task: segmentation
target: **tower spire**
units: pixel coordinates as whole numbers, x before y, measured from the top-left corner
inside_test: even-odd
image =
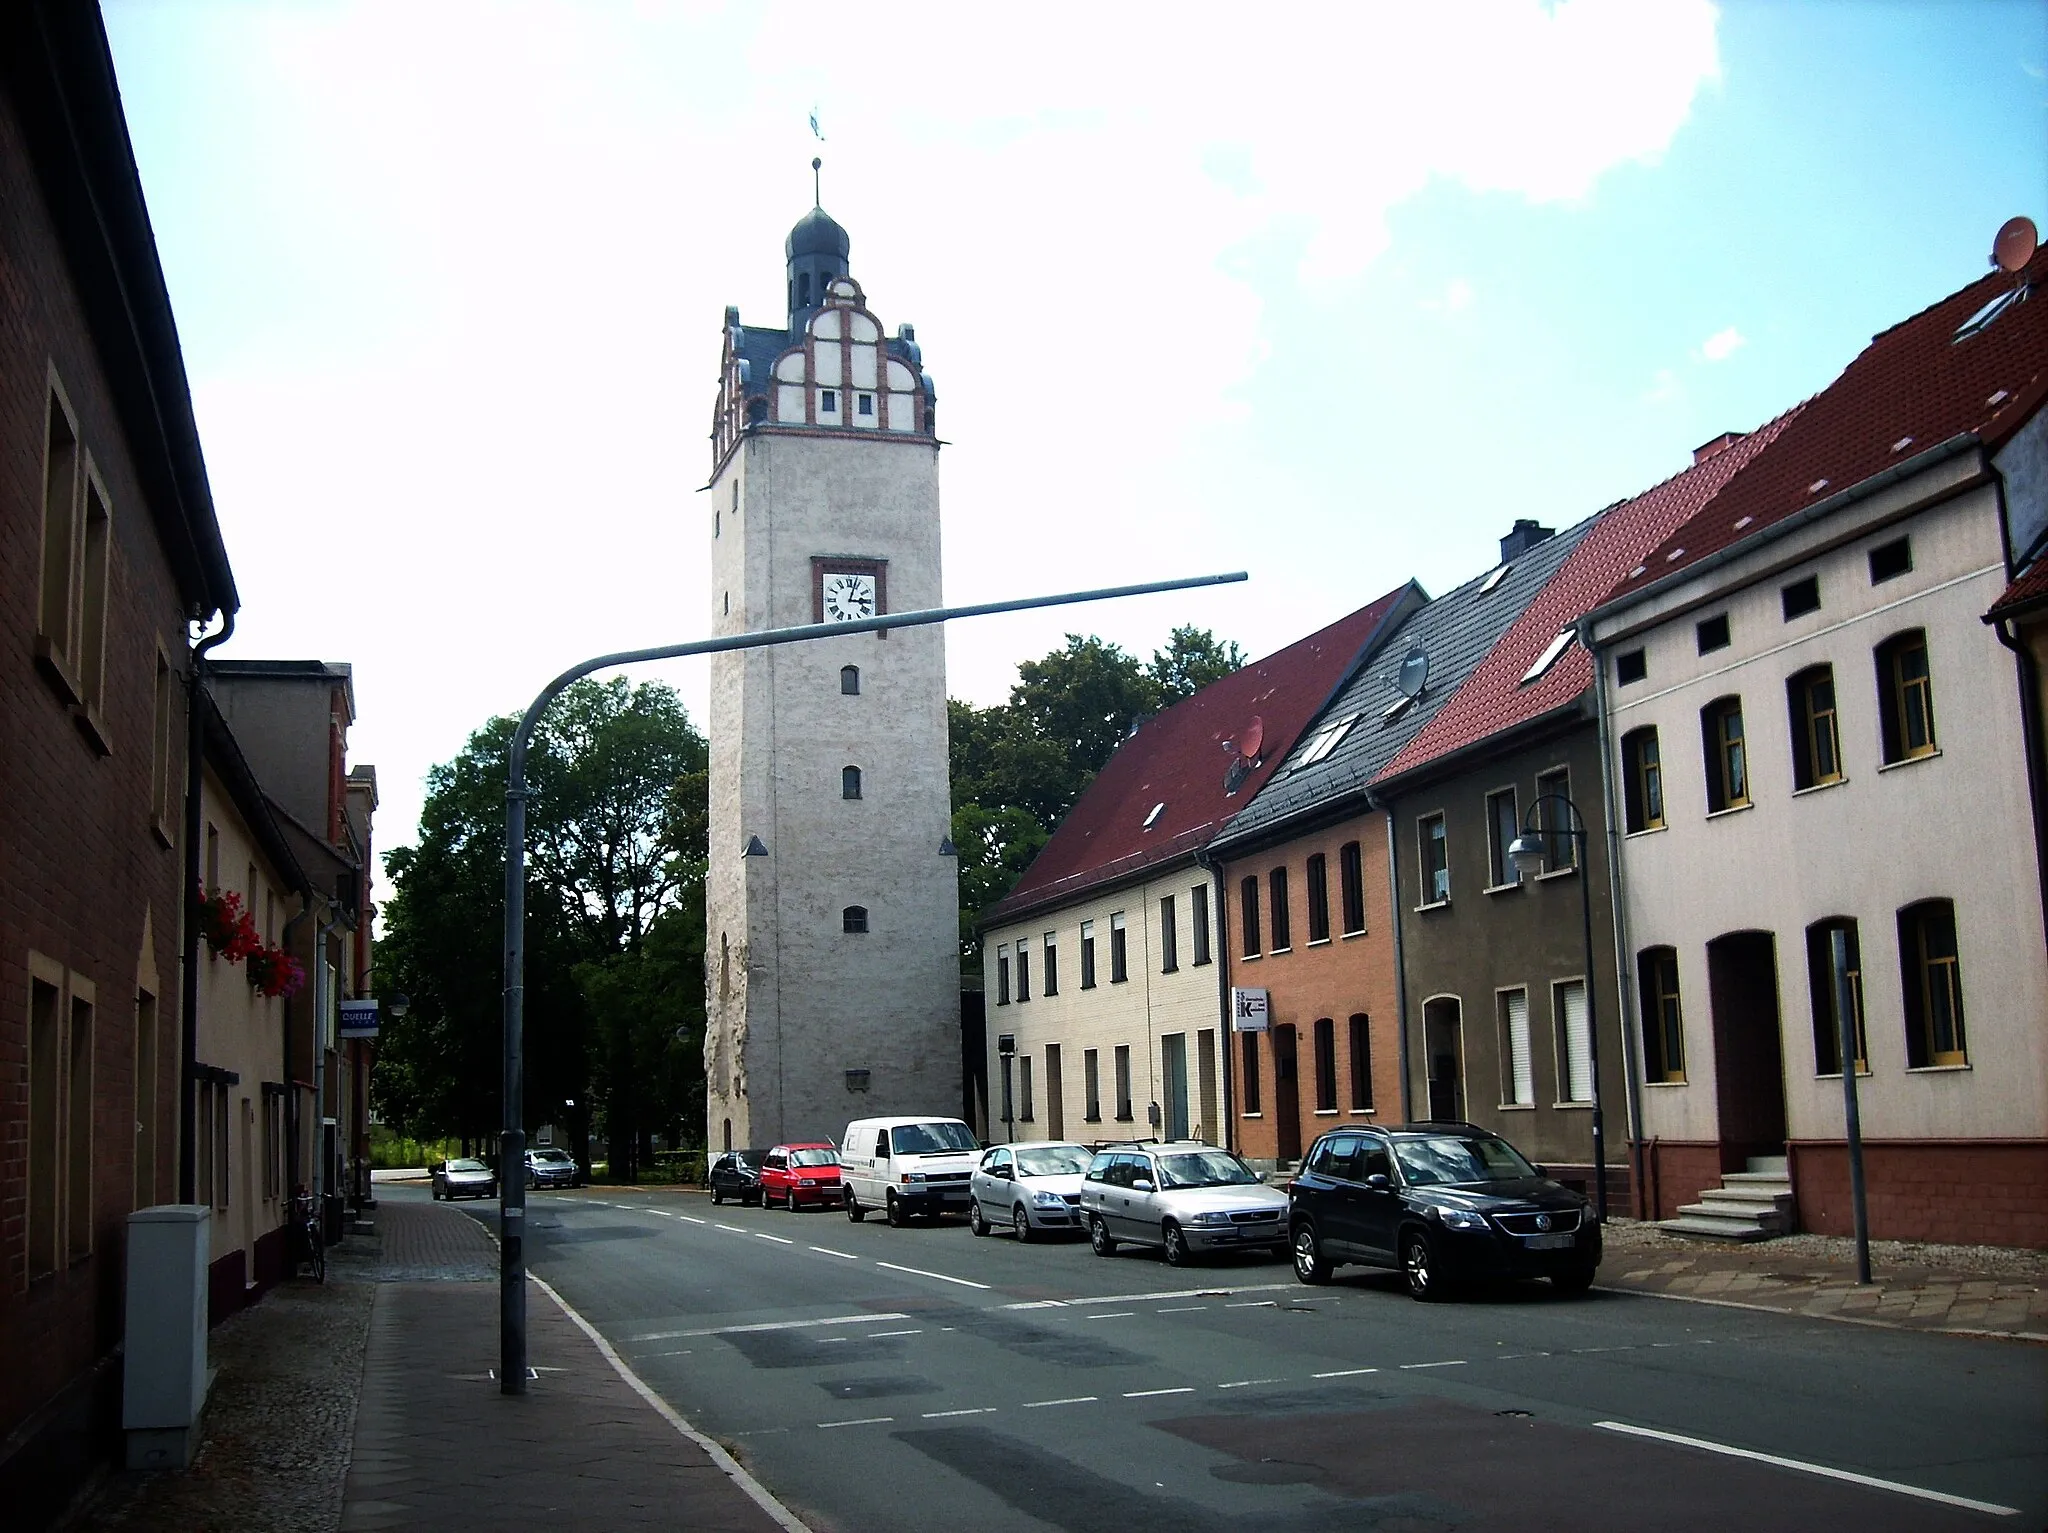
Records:
[[[815,156],[810,164],[814,174],[814,208],[821,208],[821,159]]]

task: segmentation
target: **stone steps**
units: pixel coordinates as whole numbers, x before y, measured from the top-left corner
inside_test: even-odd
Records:
[[[1786,1157],[1752,1157],[1745,1171],[1725,1174],[1722,1187],[1703,1190],[1697,1203],[1681,1206],[1676,1219],[1661,1221],[1659,1227],[1673,1233],[1741,1242],[1759,1241],[1792,1232],[1795,1220],[1795,1203]]]

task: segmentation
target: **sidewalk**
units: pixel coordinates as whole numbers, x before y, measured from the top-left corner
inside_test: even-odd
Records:
[[[741,1484],[733,1462],[627,1383],[601,1348],[536,1281],[528,1289],[529,1362],[535,1374],[526,1396],[505,1397],[495,1379],[499,1339],[496,1247],[476,1221],[450,1207],[386,1201],[376,1211],[376,1234],[354,1237],[331,1253],[328,1284],[289,1283],[213,1331],[213,1359],[219,1369],[196,1462],[187,1472],[112,1475],[70,1527],[220,1533],[288,1528],[352,1533],[679,1528],[715,1533],[775,1533],[802,1525]]]

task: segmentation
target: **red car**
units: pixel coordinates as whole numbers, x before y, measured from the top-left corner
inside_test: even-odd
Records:
[[[763,1158],[759,1173],[760,1196],[765,1207],[779,1204],[793,1211],[807,1204],[836,1207],[842,1204],[841,1176],[837,1149],[829,1143],[775,1145]]]

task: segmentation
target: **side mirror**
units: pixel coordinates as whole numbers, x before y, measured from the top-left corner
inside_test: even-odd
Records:
[[[1366,1178],[1365,1185],[1370,1189],[1378,1191],[1392,1191],[1392,1184],[1389,1176],[1384,1173],[1372,1173]]]
[[[1135,1192],[1150,1192],[1155,1190],[1152,1180],[1140,1178],[1132,1182],[1131,1190]]]

